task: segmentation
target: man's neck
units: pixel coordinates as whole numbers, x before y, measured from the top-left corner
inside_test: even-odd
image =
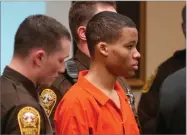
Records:
[[[27,65],[30,65],[24,61],[19,59],[20,58],[13,58],[8,66],[14,70],[18,72],[33,82],[36,87],[36,82],[33,75],[31,74],[32,72],[31,73],[32,69],[31,70],[32,67]]]
[[[114,76],[110,73],[108,71],[102,64],[103,63],[98,64],[100,63],[93,63],[95,62],[91,63],[90,68],[88,74],[84,77],[94,85],[100,89],[104,91],[106,91],[110,92],[110,91],[114,90],[114,87],[117,77]]]
[[[83,53],[78,49],[75,54],[74,58],[77,60],[88,69],[89,69],[90,65],[90,58],[86,55]]]
[[[87,43],[83,41],[79,41],[81,42],[77,43],[77,45],[80,51],[89,57],[90,57],[90,56],[88,48]]]

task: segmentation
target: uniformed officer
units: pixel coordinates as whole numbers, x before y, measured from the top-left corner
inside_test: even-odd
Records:
[[[35,90],[38,85],[42,85],[49,86],[54,81],[58,74],[64,71],[64,60],[68,55],[70,43],[70,35],[68,31],[64,26],[54,19],[50,17],[43,15],[33,15],[26,18],[20,25],[16,33],[15,37],[13,57],[9,65],[5,67],[3,74],[0,79],[1,79],[1,134],[19,134],[26,135],[31,134],[35,135],[44,134],[51,134],[52,132],[51,124],[43,107],[40,102],[38,91]],[[46,95],[45,98],[51,102],[50,99],[51,99],[50,95]]]
[[[158,67],[159,68],[155,70],[155,72],[150,78],[147,82],[142,91],[143,91],[138,107],[138,114],[141,126],[142,126],[142,133],[147,134],[155,134],[156,132],[156,118],[158,110],[158,104],[160,97],[160,88],[164,80],[170,75],[180,69],[185,67],[186,63],[186,49],[182,49],[184,50],[179,50],[174,53],[172,57],[169,58]],[[182,21],[183,19],[182,25],[182,29],[185,36],[186,36],[186,7],[184,7],[182,11]]]
[[[74,53],[75,51],[74,58],[66,62],[66,72],[62,74],[60,74],[58,78],[54,81],[52,86],[50,88],[40,87],[41,92],[40,96],[42,100],[47,90],[50,94],[54,93],[56,95],[57,99],[53,99],[56,104],[49,107],[48,103],[44,105],[49,115],[51,121],[53,124],[54,113],[58,104],[62,98],[63,96],[71,87],[76,81],[77,80],[79,71],[89,69],[90,63],[90,56],[85,35],[87,21],[92,18],[91,17],[97,13],[104,11],[111,11],[116,12],[116,2],[112,1],[98,1],[90,2],[80,1],[78,2],[74,2],[69,11],[69,24],[72,35],[75,41],[74,46]],[[125,78],[119,76],[118,80],[126,92],[129,97],[132,108],[136,118],[138,121],[137,116],[135,111],[134,102],[134,97],[131,91],[129,86],[127,84]]]

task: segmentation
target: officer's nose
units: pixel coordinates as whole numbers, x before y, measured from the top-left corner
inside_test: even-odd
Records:
[[[64,63],[60,68],[58,72],[60,73],[58,74],[64,73],[65,72],[65,68]]]

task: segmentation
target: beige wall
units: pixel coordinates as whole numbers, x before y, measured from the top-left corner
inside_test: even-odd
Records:
[[[185,1],[177,2],[172,1],[172,2],[166,1],[168,2],[159,1],[161,2],[154,2],[148,1],[146,7],[146,38],[146,78],[147,78],[153,73],[155,68],[161,63],[165,60],[172,55],[175,50],[185,48],[185,40],[184,36],[182,32],[181,25],[182,20],[181,15],[181,11],[184,5],[185,5]],[[138,104],[140,96],[140,91],[138,90],[134,90],[133,92],[136,98],[136,104]]]
[[[181,25],[182,20],[181,17],[181,10],[185,4],[185,0],[184,2],[165,2],[159,1],[161,2],[147,2],[147,12],[146,16],[147,20],[146,35],[146,77],[150,76],[154,69],[162,62],[172,55],[175,50],[184,48],[185,46],[185,39],[182,32]]]
[[[58,20],[60,22],[69,30],[70,30],[69,28],[68,15],[69,9],[71,5],[71,1],[46,1],[47,9],[47,15],[51,16]],[[72,54],[73,50],[73,46],[71,46],[70,51],[70,55],[67,59],[71,58],[73,56]]]

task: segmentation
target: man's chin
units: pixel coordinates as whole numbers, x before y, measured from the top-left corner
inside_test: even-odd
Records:
[[[130,78],[134,76],[135,76],[135,72],[133,71],[130,72],[125,74],[121,75],[126,78]]]
[[[53,84],[51,83],[43,83],[39,85],[42,87],[46,87],[46,88],[51,86]]]

